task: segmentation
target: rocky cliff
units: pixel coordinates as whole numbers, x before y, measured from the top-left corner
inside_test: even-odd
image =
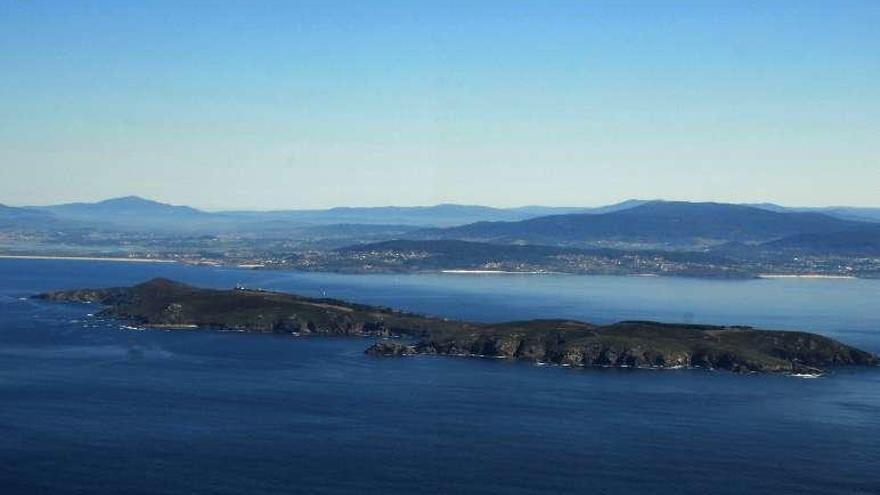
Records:
[[[36,297],[52,301],[102,304],[107,306],[99,315],[143,326],[203,328],[279,334],[364,336],[383,337],[399,336],[410,337],[415,343],[380,341],[366,350],[370,355],[391,356],[422,354],[493,357],[526,360],[572,366],[596,366],[662,368],[695,367],[743,372],[820,373],[830,367],[852,365],[878,365],[877,356],[816,334],[801,332],[759,330],[749,327],[730,327],[633,321],[600,326],[577,321],[559,320],[536,320],[495,324],[480,324],[427,317],[410,313],[330,299],[307,298],[291,294],[246,289],[220,290],[198,288],[164,279],[155,279],[132,287],[101,289],[80,289],[42,294]]]

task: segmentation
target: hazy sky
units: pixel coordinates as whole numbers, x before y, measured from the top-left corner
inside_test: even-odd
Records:
[[[453,202],[498,205],[597,205],[632,197],[732,201],[773,201],[791,205],[880,205],[880,0],[643,2],[391,1],[96,2],[0,0],[0,204],[43,204],[132,194],[208,208],[280,208]]]

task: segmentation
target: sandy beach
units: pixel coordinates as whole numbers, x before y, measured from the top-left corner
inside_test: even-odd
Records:
[[[759,274],[758,277],[765,279],[843,279],[847,280],[852,279],[858,279],[854,276],[838,275],[806,274]]]
[[[490,270],[457,270],[454,269],[450,270],[441,270],[441,273],[452,274],[548,274],[553,272],[537,271],[512,271]]]

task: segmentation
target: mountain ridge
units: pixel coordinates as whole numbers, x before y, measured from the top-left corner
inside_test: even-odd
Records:
[[[592,215],[577,214],[545,216],[516,222],[482,222],[444,229],[429,229],[416,234],[422,238],[433,239],[456,239],[483,242],[522,243],[552,245],[601,245],[605,243],[645,244],[654,246],[711,245],[734,241],[745,242],[762,242],[797,234],[841,231],[858,226],[860,222],[835,218],[821,213],[809,212],[778,212],[742,205],[708,202],[703,203],[652,201],[627,209]]]

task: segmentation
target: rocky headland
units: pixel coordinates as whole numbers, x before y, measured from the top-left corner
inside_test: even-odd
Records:
[[[376,356],[435,355],[472,356],[527,360],[558,365],[651,368],[698,368],[728,370],[735,372],[764,372],[798,374],[820,374],[833,367],[854,365],[871,366],[880,364],[877,356],[820,335],[804,332],[762,330],[740,326],[736,327],[632,321],[601,325],[565,320],[534,320],[493,324],[482,324],[436,318],[380,307],[357,304],[332,299],[304,297],[292,294],[240,288],[225,290],[199,288],[165,279],[156,279],[132,287],[69,290],[41,294],[35,297],[49,301],[94,303],[106,306],[98,315],[146,327],[212,329],[277,334],[354,336],[382,338],[364,352]],[[385,337],[409,337],[404,342]]]

